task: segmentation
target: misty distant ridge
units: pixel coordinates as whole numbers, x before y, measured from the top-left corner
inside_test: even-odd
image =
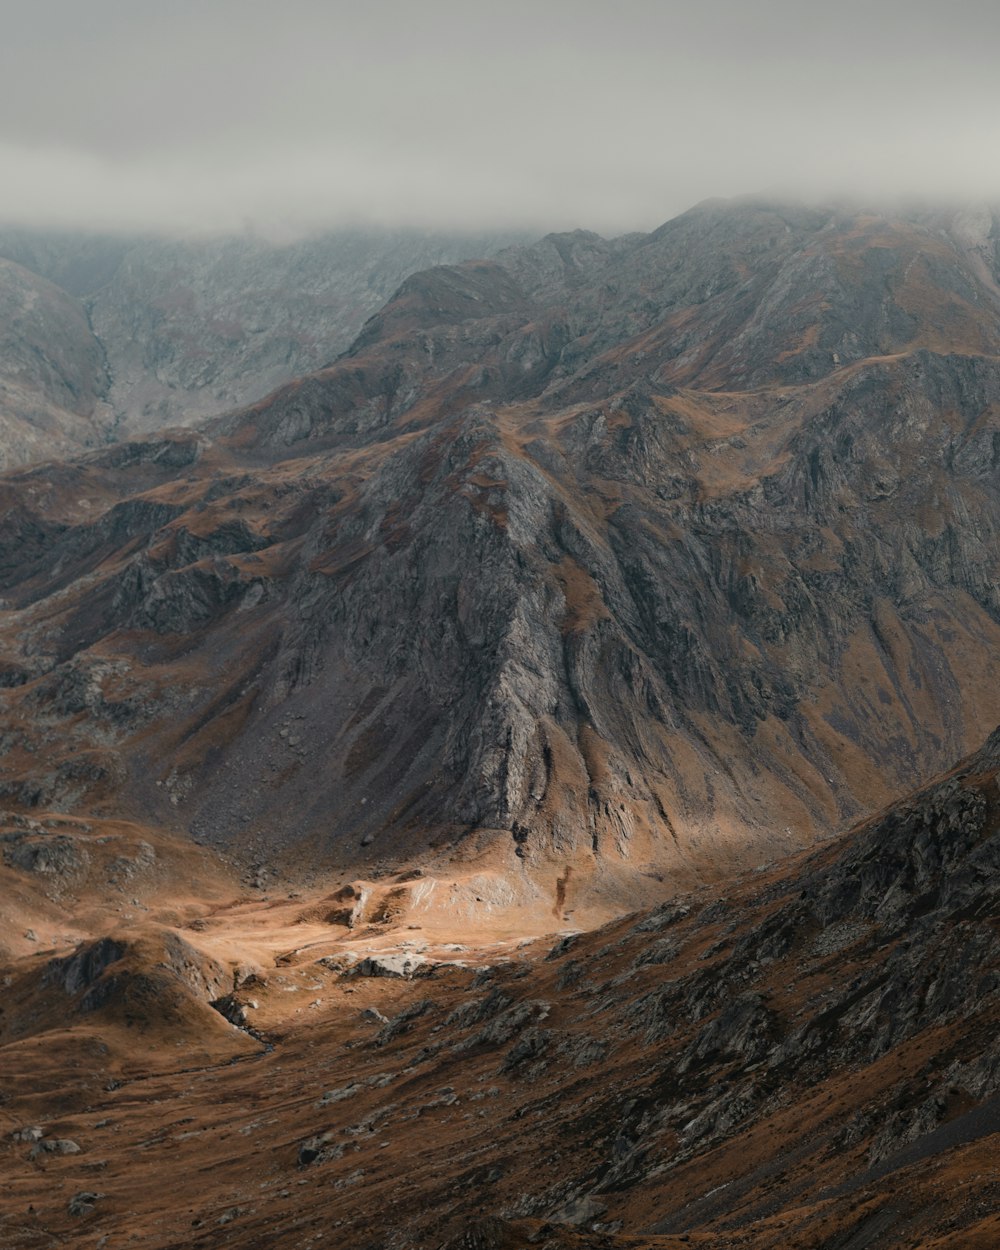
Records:
[[[0,466],[64,455],[141,431],[193,422],[259,398],[284,382],[327,365],[348,347],[366,319],[416,270],[491,255],[524,237],[515,232],[485,233],[358,229],[322,233],[279,245],[251,234],[211,238],[75,233],[10,228],[0,231],[0,258],[21,269],[8,268],[6,318],[0,313],[0,339],[9,343],[0,377],[12,374],[0,391]],[[66,331],[58,327],[68,318],[75,325],[77,359],[97,358],[105,376],[101,386],[52,364]],[[18,339],[28,306],[35,308],[32,335],[37,350],[24,353]],[[49,335],[36,310],[63,308]]]
[[[8,268],[6,313],[0,316],[0,333],[7,345],[0,380],[0,467],[58,456],[155,428],[195,423],[261,398],[288,381],[328,366],[352,345],[362,328],[414,273],[475,259],[495,258],[526,293],[540,293],[559,275],[592,273],[690,231],[706,249],[740,250],[742,234],[753,235],[760,214],[773,214],[781,229],[833,230],[856,218],[904,221],[931,235],[953,235],[987,290],[1000,296],[993,278],[998,214],[986,204],[908,199],[876,204],[845,196],[821,202],[760,192],[733,199],[708,198],[647,233],[635,232],[608,238],[588,229],[552,232],[537,240],[519,231],[426,231],[413,228],[353,227],[281,238],[253,230],[233,235],[128,233],[0,228],[0,258],[24,270],[16,282]],[[26,301],[35,309],[30,349],[19,339]],[[53,285],[31,293],[32,275]],[[58,344],[72,324],[72,349]],[[48,332],[42,315],[47,308],[54,319]],[[631,280],[643,284],[639,269]]]
[[[420,245],[469,258],[490,255],[499,247],[529,243],[548,236],[587,235],[608,241],[637,240],[654,234],[672,222],[692,215],[734,212],[741,209],[807,211],[834,216],[849,214],[897,218],[919,223],[998,212],[1000,197],[971,197],[959,195],[869,195],[845,192],[814,197],[777,189],[730,196],[709,196],[675,212],[667,211],[655,224],[608,231],[587,220],[586,204],[578,207],[577,221],[539,222],[534,228],[512,224],[427,225],[400,223],[389,226],[360,220],[344,224],[308,225],[278,220],[249,221],[239,229],[181,227],[138,229],[119,229],[90,226],[47,227],[0,215],[0,255],[44,276],[78,297],[91,296],[112,277],[128,255],[149,247],[210,254],[235,249],[250,253],[311,252],[323,245],[383,252]]]

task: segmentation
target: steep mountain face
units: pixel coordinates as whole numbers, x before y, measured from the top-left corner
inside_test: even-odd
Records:
[[[0,947],[5,996],[0,1021],[4,1123],[0,1240],[12,1250],[40,1250],[56,1241],[130,1236],[153,1248],[342,1245],[368,1250],[659,1250],[695,1246],[713,1250],[992,1250],[999,1230],[996,1143],[1000,1122],[1000,729],[960,767],[819,850],[717,886],[705,886],[591,932],[531,940],[517,924],[472,938],[447,902],[427,929],[429,890],[394,915],[393,899],[427,880],[412,870],[381,882],[383,906],[365,916],[352,886],[326,896],[273,890],[251,898],[206,851],[124,824],[0,815],[0,896],[8,926],[34,925],[15,953]]]
[[[104,441],[112,422],[111,412],[102,401],[108,382],[103,349],[92,333],[82,306],[65,291],[14,263],[0,260],[0,469],[45,456],[64,456]]]
[[[838,826],[965,750],[991,726],[1000,644],[997,549],[1000,374],[997,227],[992,215],[890,217],[749,203],[703,205],[652,234],[609,242],[582,233],[408,278],[340,361],[194,433],[152,440],[3,480],[4,523],[16,540],[4,565],[6,683],[12,686],[2,790],[19,803],[124,802],[249,850],[309,842],[315,855],[346,863],[406,859],[429,845],[450,858],[488,857],[527,890],[575,872],[605,891],[668,871],[676,880],[789,848]]]
[[[466,235],[411,231],[341,230],[282,245],[253,237],[179,240],[93,236],[9,230],[0,233],[0,254],[48,279],[85,304],[93,332],[106,354],[109,372],[100,393],[110,406],[116,436],[193,421],[257,399],[292,378],[328,364],[348,346],[367,317],[386,301],[408,274],[427,267],[490,254],[519,237],[512,233]],[[11,448],[8,463],[66,454],[67,447],[41,445],[41,455],[26,456],[19,445]]]

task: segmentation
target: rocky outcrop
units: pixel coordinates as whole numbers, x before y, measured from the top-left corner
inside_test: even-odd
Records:
[[[211,425],[197,442],[169,444],[186,462],[116,450],[125,471],[113,476],[98,457],[55,471],[6,478],[3,503],[24,544],[1,569],[8,610],[3,659],[20,746],[6,758],[7,786],[28,786],[45,736],[116,752],[129,770],[128,801],[260,857],[304,840],[333,862],[401,862],[430,851],[462,857],[488,845],[515,878],[545,881],[560,919],[599,864],[603,887],[665,871],[681,882],[719,864],[762,859],[832,831],[967,749],[992,723],[991,683],[1000,656],[996,467],[1000,310],[977,251],[951,218],[892,217],[749,202],[704,205],[653,233],[608,243],[588,235],[559,236],[482,261],[411,276],[337,363]],[[86,667],[91,720],[73,719],[79,667],[92,650],[108,668]]]
[[[132,925],[108,934],[79,942],[68,954],[49,956],[44,963],[15,966],[5,981],[6,993],[0,1028],[0,1045],[13,1048],[41,1043],[55,1031],[69,1034],[77,1029],[106,1038],[120,1035],[121,1030],[150,1040],[139,1045],[139,1052],[166,1036],[168,1047],[218,1045],[224,1054],[239,1053],[263,1041],[247,1022],[245,999],[236,1000],[232,972],[172,930],[137,923],[135,912],[147,910],[133,897]],[[113,890],[106,895],[110,912],[117,895]],[[63,901],[53,892],[47,893],[50,900]],[[72,884],[81,889],[79,877]]]
[[[552,1029],[525,1028],[497,1074],[517,1082],[533,1063],[533,1095],[519,1114],[534,1117],[530,1150],[556,1151],[569,1140],[574,1148],[537,1178],[502,1184],[480,1221],[469,1216],[449,1245],[507,1244],[518,1228],[528,1244],[577,1245],[576,1225],[594,1232],[594,1247],[704,1240],[724,1246],[832,1245],[866,1222],[855,1210],[880,1208],[885,1196],[907,1193],[907,1223],[896,1212],[883,1226],[885,1246],[903,1245],[918,1223],[939,1221],[945,1186],[916,1196],[926,1178],[962,1171],[960,1150],[978,1144],[985,1159],[996,1123],[999,1064],[992,1022],[1000,1005],[1000,946],[992,920],[997,904],[997,776],[1000,765],[1000,731],[954,772],[803,861],[730,883],[725,901],[704,890],[650,914],[556,946],[524,979],[505,976],[502,1019],[526,1019],[543,984],[551,997]],[[557,1059],[594,1036],[612,1044],[602,1061],[600,1092],[588,1084],[574,1111],[575,1074]],[[449,1015],[442,1030],[454,1055],[481,1043],[475,1001]],[[966,1204],[948,1223],[960,1245],[991,1206]],[[662,961],[643,958],[662,926],[674,933],[674,957]],[[588,980],[560,987],[548,965],[581,964]],[[458,1077],[453,1061],[432,1058],[428,1081]],[[443,1184],[437,1210],[455,1212],[461,1199]],[[498,1158],[514,1140],[514,1126],[495,1147]],[[425,1041],[419,1032],[407,1042],[412,1055]]]
[[[45,973],[45,983],[59,986],[84,1013],[111,1008],[123,1010],[137,1022],[151,1023],[158,1018],[181,1012],[189,995],[203,1002],[221,998],[220,991],[232,982],[222,965],[198,952],[177,934],[168,931],[159,935],[155,943],[155,964],[148,944],[107,937],[83,944],[73,954],[52,960]],[[149,1011],[143,1016],[144,1005]]]

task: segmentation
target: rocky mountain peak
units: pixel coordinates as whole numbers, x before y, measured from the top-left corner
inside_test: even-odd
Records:
[[[741,202],[703,205],[646,237],[564,236],[409,278],[339,361],[207,426],[195,460],[180,469],[157,457],[113,477],[97,459],[8,479],[9,516],[25,540],[3,575],[10,620],[7,667],[19,683],[11,706],[43,706],[91,672],[115,673],[100,731],[59,714],[43,733],[68,733],[75,777],[81,752],[95,752],[93,794],[119,795],[204,837],[265,848],[305,840],[338,862],[481,853],[535,880],[563,872],[639,883],[665,871],[683,880],[786,850],[832,830],[968,747],[994,720],[988,693],[999,630],[995,578],[1000,312],[964,244],[927,218]],[[41,739],[31,727],[8,762],[7,793],[24,797]],[[52,802],[66,784],[57,764],[42,789]]]

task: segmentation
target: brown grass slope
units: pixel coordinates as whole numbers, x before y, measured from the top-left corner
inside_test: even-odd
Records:
[[[505,1250],[528,1245],[560,1250],[711,1246],[715,1250],[826,1250],[993,1246],[997,1234],[1000,956],[997,887],[1000,876],[1000,731],[958,768],[819,850],[727,882],[724,891],[702,888],[589,933],[460,947],[418,929],[318,919],[321,898],[222,899],[182,902],[183,856],[162,891],[175,913],[141,921],[146,936],[123,941],[121,923],[101,945],[96,926],[77,948],[8,958],[5,974],[20,1007],[13,1031],[23,1030],[29,985],[38,1011],[59,996],[81,1012],[80,994],[126,970],[237,971],[231,1002],[253,1020],[255,1039],[225,1025],[194,1038],[164,1017],[159,997],[131,1017],[110,999],[66,1021],[36,1020],[39,1071],[62,1063],[63,1081],[47,1088],[20,1075],[24,1041],[0,1031],[5,1192],[0,1204],[0,1241],[14,1250],[126,1240],[149,1246],[301,1250],[319,1243],[373,1250]],[[44,877],[28,852],[46,837],[17,825],[7,870],[29,884]],[[409,976],[374,976],[369,956],[412,960]],[[75,1142],[78,1153],[36,1147],[23,1128],[36,1126],[43,1142]],[[82,1192],[99,1195],[72,1215],[68,1203]],[[235,1063],[226,1036],[246,1044]],[[70,833],[48,828],[51,849]]]

